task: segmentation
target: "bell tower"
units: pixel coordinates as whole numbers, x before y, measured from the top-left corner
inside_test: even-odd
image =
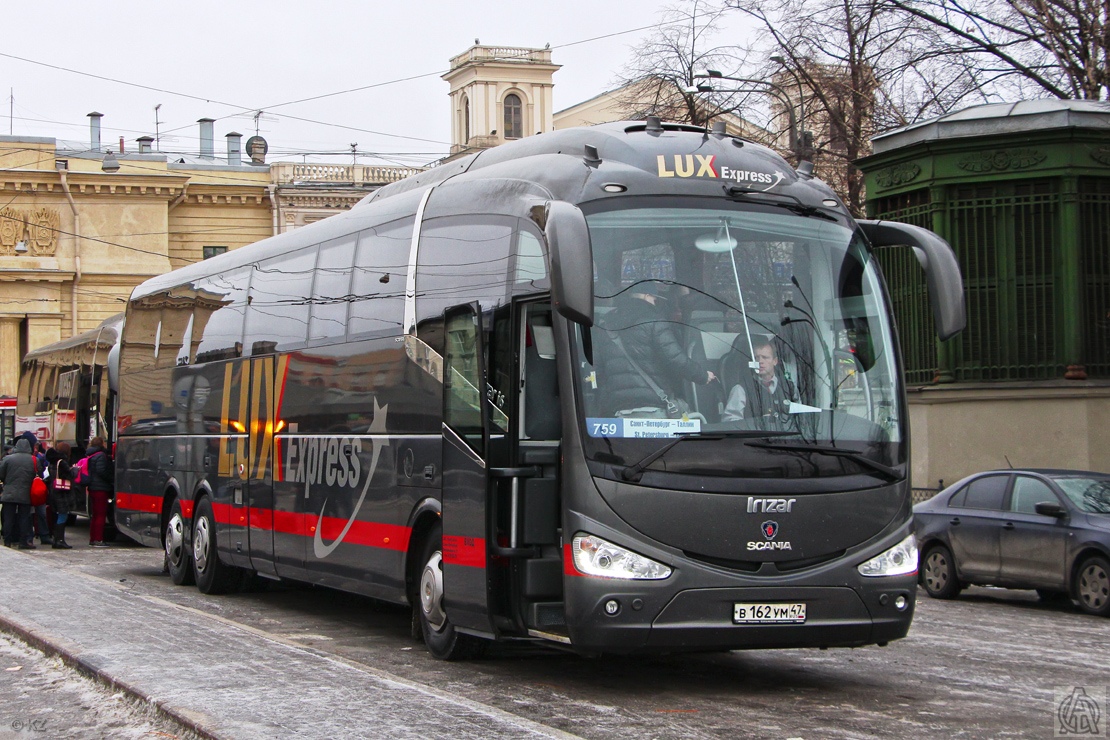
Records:
[[[509,141],[553,129],[552,78],[560,66],[551,63],[550,48],[538,49],[481,45],[475,38],[475,45],[450,60],[450,71],[441,77],[450,84],[452,135],[451,156],[497,145]]]

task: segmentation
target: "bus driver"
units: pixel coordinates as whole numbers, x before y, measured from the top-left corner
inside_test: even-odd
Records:
[[[793,384],[778,373],[779,360],[773,342],[766,338],[755,340],[753,347],[755,358],[759,365],[758,371],[754,378],[741,377],[741,382],[731,388],[721,419],[723,421],[736,421],[746,418],[754,418],[784,411],[795,396]]]

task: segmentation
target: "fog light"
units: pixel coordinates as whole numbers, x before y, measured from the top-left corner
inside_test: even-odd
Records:
[[[605,603],[604,608],[606,613],[611,616],[614,616],[619,613],[620,609],[620,605],[618,601],[614,599],[611,599]]]
[[[898,610],[901,611],[905,610],[907,608],[908,602],[904,595],[898,595],[895,600],[895,605]]]

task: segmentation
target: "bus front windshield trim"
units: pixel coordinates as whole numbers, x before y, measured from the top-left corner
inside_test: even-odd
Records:
[[[594,257],[593,363],[586,362],[578,327],[577,384],[587,457],[599,462],[634,468],[649,458],[651,470],[732,477],[817,477],[891,472],[904,461],[904,423],[896,351],[889,312],[877,266],[866,245],[849,221],[793,214],[766,205],[698,200],[601,210],[587,216]],[[794,439],[790,445],[745,445],[739,431],[787,433]],[[678,435],[723,433],[719,441],[708,445],[670,445]]]

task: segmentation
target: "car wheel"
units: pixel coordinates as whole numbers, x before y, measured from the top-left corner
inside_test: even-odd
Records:
[[[180,500],[175,499],[171,509],[170,516],[166,526],[164,542],[165,558],[166,567],[173,583],[177,585],[192,585],[194,581],[194,574],[192,561],[186,539],[186,530]]]
[[[484,650],[485,641],[479,638],[458,633],[448,618],[443,606],[442,527],[438,523],[426,536],[419,561],[423,565],[418,582],[417,601],[414,605],[420,624],[425,644],[429,652],[438,659],[451,661],[478,658]]]
[[[240,583],[242,572],[238,568],[225,564],[219,559],[216,528],[211,501],[206,497],[202,497],[196,507],[193,525],[193,566],[196,585],[201,592],[207,594],[222,594],[233,590]]]
[[[1110,562],[1100,556],[1093,556],[1084,561],[1079,570],[1076,585],[1076,593],[1080,607],[1087,613],[1100,616],[1110,616]]]
[[[948,549],[942,545],[935,545],[926,550],[921,562],[921,582],[929,596],[939,599],[951,599],[956,597],[962,589],[956,571],[953,557]]]

